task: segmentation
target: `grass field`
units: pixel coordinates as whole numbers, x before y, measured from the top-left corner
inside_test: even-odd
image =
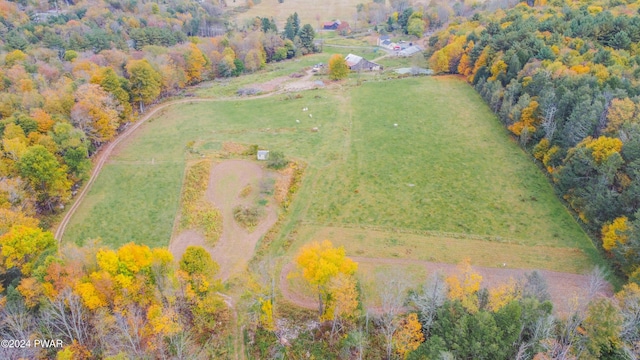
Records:
[[[454,263],[468,256],[482,265],[494,266],[503,261],[519,267],[582,272],[601,261],[591,242],[554,195],[551,185],[527,156],[509,137],[478,95],[460,79],[451,76],[365,82],[362,86],[302,92],[302,99],[285,100],[284,94],[264,99],[180,105],[170,109],[140,129],[105,168],[71,223],[65,239],[75,241],[100,236],[106,243],[115,245],[133,240],[158,245],[167,245],[177,208],[185,161],[185,144],[192,139],[204,154],[215,152],[223,141],[256,144],[305,161],[309,165],[301,188],[273,248],[276,255],[292,254],[308,240],[328,238],[346,247],[351,256],[411,258]],[[282,249],[285,240],[294,231],[294,240],[286,254]],[[300,110],[309,107],[313,120]],[[309,131],[314,125],[321,127],[318,133]]]
[[[285,0],[281,3],[277,0],[262,0],[260,1],[253,1],[257,4],[250,9],[237,15],[236,20],[237,24],[242,25],[248,19],[252,19],[257,16],[271,18],[275,19],[279,29],[283,29],[287,18],[295,12],[299,15],[301,25],[308,23],[317,28],[319,23],[327,22],[336,19],[346,21],[353,25],[357,4],[363,2],[358,0],[330,0],[321,2],[310,0]],[[245,0],[235,0],[235,3],[247,4]]]

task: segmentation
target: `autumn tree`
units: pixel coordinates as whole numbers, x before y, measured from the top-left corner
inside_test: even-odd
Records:
[[[339,273],[330,280],[327,286],[328,297],[325,312],[322,318],[332,321],[332,334],[334,334],[343,328],[347,328],[351,325],[354,324],[358,317],[358,308],[359,304],[358,297],[358,292],[356,288],[356,281],[353,276],[342,273]]]
[[[343,56],[339,54],[333,54],[329,61],[329,75],[330,79],[335,80],[339,80],[343,79],[347,77],[349,73],[349,68]]]
[[[339,274],[351,275],[357,270],[357,263],[346,257],[345,251],[343,247],[335,248],[330,241],[326,240],[320,242],[315,241],[302,247],[297,256],[295,262],[302,271],[302,276],[311,286],[315,287],[318,293],[319,309],[319,315],[324,316],[326,311],[324,304],[328,299],[330,295],[328,285],[331,280]]]
[[[127,119],[131,114],[132,110],[130,102],[130,95],[128,91],[130,86],[129,81],[123,77],[117,75],[111,67],[104,67],[93,75],[91,82],[100,85],[104,90],[113,95],[113,96],[118,102],[119,107],[121,107],[120,116],[121,119]]]
[[[44,260],[42,255],[52,254],[57,248],[57,243],[52,233],[35,228],[17,225],[13,227],[5,234],[0,237],[0,243],[4,269],[18,268],[24,276],[30,276],[38,262]]]
[[[17,164],[21,175],[31,186],[38,196],[38,202],[42,207],[52,211],[55,204],[62,201],[67,197],[71,184],[67,179],[65,166],[61,165],[53,154],[51,154],[43,145],[34,145],[27,150]]]
[[[450,276],[445,279],[449,289],[448,297],[452,300],[459,300],[461,303],[469,312],[474,313],[478,311],[478,298],[477,294],[480,289],[480,285],[482,281],[482,276],[472,270],[470,259],[465,259],[458,267],[458,273]]]
[[[629,229],[627,221],[629,221],[627,217],[622,216],[613,220],[611,223],[608,223],[603,226],[601,231],[602,243],[604,249],[609,251],[617,246],[618,244],[627,242],[628,237],[627,232]]]
[[[127,64],[126,68],[131,86],[131,92],[133,97],[133,101],[138,102],[140,112],[144,112],[144,105],[149,104],[155,100],[159,96],[161,89],[161,83],[162,77],[151,65],[145,58],[141,60],[132,60]]]
[[[71,117],[75,125],[81,129],[94,144],[99,145],[110,140],[114,137],[119,124],[119,118],[118,114],[120,109],[116,100],[98,85],[92,84],[81,85],[76,93],[76,102],[71,111]]]
[[[421,330],[421,325],[416,314],[412,313],[400,320],[398,328],[394,334],[394,343],[396,351],[401,358],[406,359],[408,353],[417,349],[424,340],[424,335]]]
[[[612,100],[606,116],[607,121],[607,125],[604,132],[615,137],[624,124],[629,123],[633,121],[637,121],[638,111],[637,106],[630,98],[618,99],[617,98]]]
[[[380,299],[381,311],[378,321],[381,331],[385,341],[385,349],[387,358],[390,359],[392,355],[394,347],[394,335],[401,324],[399,316],[402,313],[404,304],[409,286],[406,276],[398,271],[390,271],[392,272],[381,273],[377,274],[377,283],[379,288],[378,295]]]
[[[201,81],[204,69],[208,62],[207,58],[195,44],[189,43],[186,48],[183,54],[186,66],[187,82],[191,84]]]

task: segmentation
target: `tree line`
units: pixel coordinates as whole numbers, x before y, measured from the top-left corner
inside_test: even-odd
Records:
[[[478,12],[468,19],[461,19],[429,39],[430,48],[427,53],[432,69],[437,72],[463,75],[477,90],[520,144],[534,156],[551,178],[558,192],[588,231],[601,240],[598,244],[612,260],[619,273],[636,282],[640,282],[640,213],[640,175],[638,171],[640,136],[640,20],[637,3],[589,1],[571,4],[540,0],[529,5],[522,3],[512,9],[490,13]]]
[[[533,271],[520,278],[485,287],[483,277],[465,260],[451,273],[431,273],[419,287],[413,289],[407,273],[391,269],[378,270],[373,276],[375,284],[366,291],[354,274],[359,264],[345,256],[344,248],[333,246],[329,240],[304,245],[296,255],[297,274],[317,297],[318,309],[313,313],[290,313],[286,302],[267,294],[257,301],[255,323],[250,324],[249,341],[253,358],[288,358],[311,357],[327,359],[349,358],[356,359],[621,359],[638,357],[640,334],[639,328],[640,288],[636,283],[627,284],[613,297],[602,296],[605,280],[597,269],[590,276],[586,298],[565,299],[569,305],[555,312],[546,280],[540,273]]]

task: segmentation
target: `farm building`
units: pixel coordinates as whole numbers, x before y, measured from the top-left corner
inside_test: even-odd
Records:
[[[380,46],[384,46],[384,43],[387,42],[386,44],[390,44],[391,43],[391,39],[389,35],[382,35],[378,38],[377,43],[377,45]]]
[[[350,70],[355,71],[373,71],[382,70],[383,68],[382,66],[376,63],[367,60],[359,56],[352,54],[350,54],[345,57],[345,59]]]
[[[336,30],[340,24],[340,20],[335,20],[337,21],[325,22],[323,25],[323,29],[326,30]]]
[[[339,20],[335,20],[330,22],[325,22],[323,25],[323,29],[326,30],[335,30],[341,33],[350,33],[351,29],[349,23],[344,21]]]
[[[415,45],[411,46],[410,46],[400,51],[399,51],[397,55],[400,56],[406,57],[411,56],[422,51],[422,50],[419,46]]]
[[[269,151],[267,150],[258,150],[257,153],[257,160],[267,160],[269,156]]]

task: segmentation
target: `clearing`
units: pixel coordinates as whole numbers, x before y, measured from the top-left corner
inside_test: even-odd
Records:
[[[251,206],[258,201],[263,193],[273,194],[273,189],[262,191],[261,189],[274,183],[277,173],[266,170],[256,162],[244,160],[226,160],[212,167],[206,198],[214,204],[220,211],[223,219],[222,234],[214,247],[209,246],[202,234],[193,230],[186,230],[174,237],[169,246],[170,250],[178,260],[189,246],[202,246],[210,253],[212,257],[220,266],[219,276],[223,281],[228,279],[232,274],[242,273],[252,256],[256,243],[277,220],[277,205],[265,198],[265,204],[259,205],[264,214],[256,226],[249,231],[234,220],[234,208],[239,205],[246,206]],[[243,189],[251,189],[247,193],[243,193]]]
[[[192,154],[185,151],[186,144],[193,141],[197,155],[214,158],[220,154],[223,143],[257,144],[262,148],[282,151],[287,156],[305,162],[307,169],[299,191],[270,249],[287,263],[305,242],[327,238],[346,247],[349,256],[395,258],[434,262],[457,263],[470,256],[472,264],[493,267],[506,263],[509,268],[542,269],[583,274],[602,261],[594,246],[556,197],[549,182],[506,132],[481,99],[464,81],[454,77],[412,78],[382,81],[377,77],[365,77],[362,86],[355,86],[353,79],[339,86],[263,98],[182,104],[166,109],[123,142],[97,179],[70,225],[64,240],[80,242],[97,236],[112,247],[131,241],[165,247],[169,242],[178,207],[185,166]],[[180,235],[196,239],[194,232]]]

